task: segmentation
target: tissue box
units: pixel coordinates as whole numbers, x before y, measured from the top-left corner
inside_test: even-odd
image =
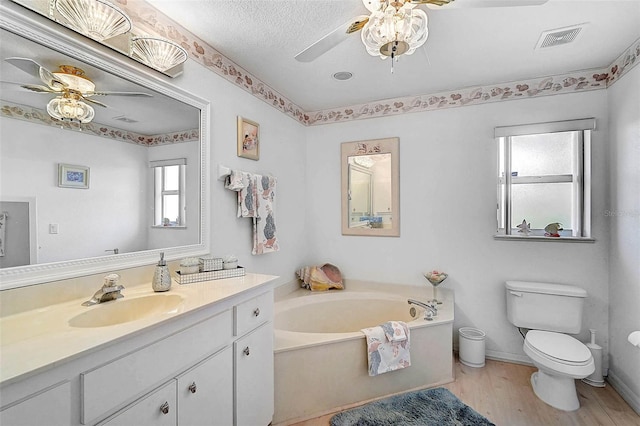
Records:
[[[208,257],[200,257],[200,270],[203,272],[215,271],[223,269],[223,262],[222,258]]]

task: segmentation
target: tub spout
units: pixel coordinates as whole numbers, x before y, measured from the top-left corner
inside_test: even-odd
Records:
[[[408,299],[408,304],[413,304],[421,307],[425,309],[425,320],[429,321],[433,320],[433,317],[437,316],[437,307],[434,305],[428,303],[424,303],[413,299]]]

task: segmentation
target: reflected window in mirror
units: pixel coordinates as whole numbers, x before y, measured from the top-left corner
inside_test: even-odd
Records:
[[[182,227],[186,226],[185,207],[185,188],[186,158],[179,159],[150,162],[154,172],[154,226],[161,227]]]
[[[399,187],[398,162],[399,142],[398,138],[381,139],[343,143],[341,147],[342,177],[342,235],[379,236],[399,236]]]

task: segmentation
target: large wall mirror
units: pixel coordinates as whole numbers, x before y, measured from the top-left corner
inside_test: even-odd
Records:
[[[209,103],[165,82],[143,67],[31,12],[17,9],[15,5],[3,3],[0,10],[0,68],[2,79],[0,94],[0,290],[153,263],[163,251],[168,260],[208,253],[208,175]],[[107,93],[83,96],[96,115],[88,122],[55,119],[49,111],[52,100],[65,98],[65,93],[50,90],[57,85],[48,76],[47,71],[79,74],[82,69],[82,78],[96,86],[87,92]]]
[[[341,148],[342,195],[342,235],[379,236],[400,236],[399,187],[399,138],[394,138],[380,139],[342,143]]]

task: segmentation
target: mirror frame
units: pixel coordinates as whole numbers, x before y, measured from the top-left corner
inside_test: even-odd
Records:
[[[393,137],[391,138],[345,142],[341,144],[341,185],[342,235],[363,236],[375,236],[400,237],[400,213],[399,190],[399,138]],[[391,153],[391,193],[392,224],[391,228],[364,228],[360,227],[354,228],[349,228],[349,200],[348,196],[349,178],[349,170],[348,157]]]
[[[134,82],[200,109],[200,222],[199,243],[191,245],[80,259],[0,269],[0,290],[8,289],[43,283],[152,264],[157,261],[160,252],[164,252],[166,260],[173,260],[187,257],[204,255],[210,253],[209,228],[210,197],[208,189],[209,177],[210,103],[183,90],[160,78],[158,74],[134,61],[41,16],[14,3],[3,1],[0,4],[0,28],[14,33],[95,66],[103,70]]]

